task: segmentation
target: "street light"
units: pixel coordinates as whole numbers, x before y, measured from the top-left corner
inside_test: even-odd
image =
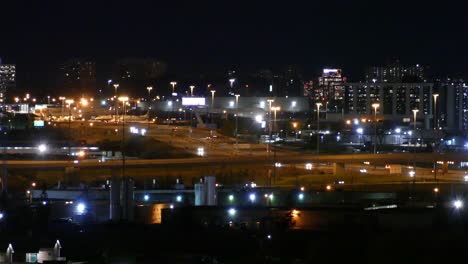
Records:
[[[64,101],[67,99],[64,97],[60,97],[58,98],[62,101],[61,108],[61,115],[62,119],[64,114],[63,113],[64,103],[65,105]]]
[[[277,111],[279,111],[282,109],[279,107],[273,107],[270,109],[274,111],[274,130],[277,134],[277,125],[276,123]],[[273,177],[276,182],[276,173],[278,165],[278,163],[276,161],[276,147],[274,147],[273,152],[274,153],[273,156],[275,166],[274,167],[274,173]],[[270,141],[271,143],[271,138]]]
[[[373,109],[374,107],[374,141],[375,139],[374,144],[374,154],[376,154],[377,137],[377,120],[376,116],[377,112],[377,109],[380,105],[378,103],[373,103],[375,104],[372,104]]]
[[[169,83],[172,85],[172,94],[174,94],[175,90],[175,84],[176,86],[177,82],[173,81]]]
[[[216,91],[214,90],[209,91],[211,92],[211,106],[213,110],[214,107],[214,96]]]
[[[269,107],[268,124],[269,136],[268,140],[269,140],[267,144],[267,153],[269,153],[269,147],[271,139],[271,131],[272,133],[271,120],[272,102],[274,102],[274,100],[272,99],[268,99],[267,102],[269,103]]]
[[[414,121],[414,127],[413,131],[414,130],[413,134],[416,136],[416,115],[418,114],[419,110],[417,109],[413,109]],[[416,145],[416,140],[414,144]]]
[[[236,147],[236,151],[238,147],[238,101],[240,96],[239,94],[235,94],[236,100],[236,110],[235,127],[235,131]]]
[[[122,159],[122,177],[124,177],[125,169],[125,152],[124,148],[125,136],[125,115],[126,113],[125,108],[126,104],[129,99],[130,98],[126,97],[123,96],[118,98],[118,100],[122,102],[123,106],[123,110],[122,129],[122,141],[121,145]]]
[[[439,95],[440,94],[433,94],[434,102],[434,111],[433,115],[434,121],[434,130],[436,130],[438,125],[437,112],[437,99]]]
[[[279,107],[273,107],[271,108],[274,112],[274,131],[277,132],[277,126],[276,122],[277,118],[277,111],[279,111],[282,109]]]
[[[229,79],[231,89],[232,87],[233,89],[233,85],[235,81],[235,78],[230,78],[232,79]]]
[[[317,110],[317,154],[319,154],[320,135],[319,130],[319,126],[320,112],[320,108],[322,105],[322,103],[318,102],[317,104],[316,102]]]
[[[196,86],[192,85],[190,86],[191,92],[191,97],[193,97],[193,91],[195,87]]]
[[[146,89],[148,90],[148,111],[147,109],[148,121],[147,132],[149,132],[150,126],[150,118],[151,102],[151,98],[150,94],[153,88],[152,86],[148,86]]]
[[[75,102],[74,101],[73,99],[68,99],[64,101],[68,104],[69,111],[68,122],[69,137],[68,146],[68,151],[69,161],[70,163],[71,157],[71,104]]]
[[[118,121],[118,104],[116,101],[114,105],[115,109],[115,119],[117,123]],[[117,94],[117,90],[119,86],[119,84],[115,84],[113,85],[115,89],[114,99],[115,97],[116,99]]]

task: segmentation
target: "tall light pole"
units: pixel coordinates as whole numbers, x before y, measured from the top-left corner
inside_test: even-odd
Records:
[[[211,108],[214,109],[214,96],[216,91],[214,90],[209,91],[211,92]]]
[[[271,120],[272,102],[274,102],[274,100],[272,99],[268,99],[267,101],[269,104],[268,124],[268,128],[269,136],[267,144],[267,154],[269,154],[270,148],[271,139],[272,135],[271,136],[272,129]]]
[[[214,96],[216,91],[214,90],[210,90],[211,94],[211,115],[210,113],[211,119],[211,123],[213,123],[213,119],[214,105]]]
[[[377,103],[373,103],[372,106],[374,109],[374,154],[376,154],[377,138],[377,119],[376,117],[377,113],[377,109],[380,105]]]
[[[71,159],[71,125],[71,104],[75,102],[74,101],[73,99],[68,99],[65,101],[68,105],[69,110],[68,121],[68,131],[69,135],[68,146],[68,160],[70,163]]]
[[[193,97],[193,91],[195,87],[196,86],[192,85],[190,87],[191,93],[191,97]]]
[[[232,87],[233,89],[233,85],[235,81],[235,78],[230,78],[232,79],[229,79],[231,89]]]
[[[412,112],[413,110],[414,120],[414,130],[413,128],[414,132],[411,134],[414,135],[415,138],[416,134],[416,123],[417,113],[420,111],[417,109],[413,109]],[[415,147],[416,145],[416,140],[415,142]]]
[[[151,98],[150,94],[153,88],[152,86],[149,86],[146,88],[148,92],[148,108],[147,112],[148,118],[147,133],[149,133],[150,127],[150,118],[151,102]]]
[[[122,140],[121,144],[122,160],[122,177],[126,176],[125,175],[125,145],[124,147],[125,141],[125,116],[126,112],[125,110],[126,104],[129,99],[130,98],[126,97],[123,96],[118,98],[118,100],[122,102],[123,106],[123,110],[122,129]]]
[[[325,104],[325,120],[327,120],[328,112],[328,101],[326,101]]]
[[[282,109],[279,107],[272,107],[272,109],[274,112],[274,131],[277,132],[277,126],[276,122],[277,118],[277,111],[279,111]]]
[[[66,99],[65,97],[61,96],[60,98],[59,96],[59,101],[60,99],[62,103],[61,104],[61,113],[62,119],[64,114],[65,113],[63,113],[65,101]]]
[[[273,147],[273,151],[274,155],[273,157],[274,161],[274,171],[273,178],[276,183],[277,168],[276,153],[276,147]],[[274,112],[274,129],[276,133],[277,131],[277,125],[276,123],[277,111],[280,111],[280,107],[272,107],[272,109]]]
[[[320,122],[319,124],[320,116],[320,108],[322,105],[322,103],[318,102],[317,104],[316,102],[317,112],[317,154],[319,154],[320,135],[319,129],[320,130],[319,126]]]
[[[115,120],[117,124],[118,121],[118,104],[117,99],[118,101],[117,95],[117,91],[119,87],[119,84],[115,84],[113,85],[115,89],[114,97],[115,101],[114,105],[115,109]]]
[[[240,95],[239,94],[235,94],[236,100],[236,110],[235,127],[235,133],[236,147],[236,151],[238,148],[238,103]]]
[[[173,81],[169,83],[172,85],[172,94],[176,93],[175,92],[175,87],[177,83],[178,82]]]
[[[434,130],[436,130],[438,126],[437,108],[437,99],[439,95],[440,94],[433,94],[434,102],[434,111],[433,115],[434,121]]]

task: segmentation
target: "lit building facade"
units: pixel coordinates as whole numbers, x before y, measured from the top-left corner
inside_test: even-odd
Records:
[[[370,67],[365,70],[365,81],[368,82],[393,82],[397,83],[406,82],[424,82],[426,79],[425,70],[423,66],[418,64],[410,66],[404,66],[399,64],[399,62],[386,66],[376,66]]]
[[[81,59],[72,59],[67,61],[60,66],[59,87],[65,93],[64,95],[76,96],[91,95],[96,94],[96,65],[94,61],[92,61]]]
[[[330,112],[340,113],[344,110],[345,100],[345,88],[346,78],[342,76],[342,72],[341,69],[323,69],[323,73],[318,79],[318,84],[315,89],[313,99],[313,101],[317,102],[322,101],[323,105],[327,107],[327,111]]]
[[[16,87],[16,66],[13,64],[2,64],[2,62],[0,59],[0,98],[3,99],[7,91],[10,90],[10,91]]]
[[[437,85],[438,91],[440,95],[437,104],[437,115],[439,127],[450,130],[464,131],[468,130],[468,87],[464,80],[446,80]]]
[[[432,116],[432,105],[433,83],[387,83],[371,82],[369,83],[345,83],[345,107],[344,111],[346,115],[353,116],[372,116],[375,112],[371,104],[378,103],[377,114],[387,120],[406,122],[410,122],[413,115],[413,110],[417,108],[420,119],[424,119],[424,126],[429,127]]]

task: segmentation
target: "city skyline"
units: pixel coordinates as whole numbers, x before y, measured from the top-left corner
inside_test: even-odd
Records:
[[[341,68],[347,77],[353,80],[360,80],[364,67],[385,65],[399,59],[405,65],[419,64],[428,65],[436,77],[467,77],[466,51],[462,46],[466,21],[462,13],[464,3],[438,5],[397,2],[368,4],[364,2],[342,3],[335,1],[320,1],[312,3],[299,3],[286,7],[266,2],[247,3],[241,2],[231,6],[211,2],[178,4],[170,3],[145,3],[127,6],[102,3],[90,5],[83,4],[71,7],[51,2],[33,4],[27,3],[5,3],[5,20],[12,21],[4,30],[5,41],[0,42],[0,55],[5,63],[18,64],[18,78],[43,86],[48,80],[40,80],[40,71],[47,72],[68,59],[80,57],[89,58],[102,65],[110,65],[116,60],[127,57],[154,58],[168,63],[168,72],[186,75],[232,69],[246,70],[283,67],[290,64],[300,66],[306,75],[318,74],[323,67]],[[431,14],[440,14],[444,19],[434,18]]]

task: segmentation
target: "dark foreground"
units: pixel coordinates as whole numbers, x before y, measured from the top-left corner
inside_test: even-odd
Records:
[[[316,230],[298,230],[282,225],[277,225],[252,229],[235,223],[222,225],[201,225],[188,221],[169,222],[162,225],[99,224],[76,225],[67,223],[51,222],[31,228],[19,229],[4,227],[0,234],[0,248],[6,248],[11,242],[15,249],[14,257],[16,261],[24,261],[25,253],[35,251],[43,247],[51,247],[59,238],[63,247],[62,254],[69,260],[93,263],[323,263],[327,262],[360,263],[395,263],[399,262],[430,263],[444,263],[452,259],[462,259],[468,257],[468,215],[461,210],[444,210],[433,217],[434,221],[419,226],[413,217],[420,218],[420,211],[404,215],[411,225],[355,221],[353,217],[343,223],[326,225]],[[343,218],[347,218],[347,212],[343,211]],[[399,218],[394,221],[405,221],[405,218]],[[390,210],[383,214],[393,214]],[[334,214],[340,211],[334,210]]]

